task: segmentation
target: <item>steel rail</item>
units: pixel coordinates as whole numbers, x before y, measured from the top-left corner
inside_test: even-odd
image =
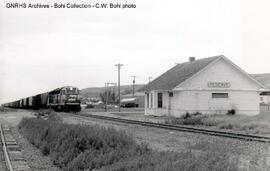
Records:
[[[3,148],[4,153],[5,161],[7,168],[9,171],[13,171],[13,167],[12,167],[11,163],[7,150],[5,139],[2,128],[2,124],[0,122],[0,127],[1,137]]]
[[[198,133],[203,134],[214,136],[224,137],[238,139],[249,141],[255,141],[259,142],[270,143],[270,137],[262,136],[247,134],[237,133],[222,131],[211,130],[209,129],[198,128],[187,126],[174,125],[168,124],[158,123],[143,121],[127,119],[113,117],[97,115],[89,114],[71,114],[77,116],[89,117],[99,119],[112,121],[125,123],[139,125],[151,127],[162,128],[162,129],[173,130],[184,132]]]

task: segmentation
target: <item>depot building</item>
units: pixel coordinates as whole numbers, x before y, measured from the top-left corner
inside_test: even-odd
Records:
[[[152,115],[160,116],[164,115],[178,117],[187,113],[194,113],[198,112],[204,114],[226,114],[233,111],[235,114],[256,115],[260,113],[260,93],[268,90],[265,86],[256,80],[224,56],[220,56],[210,57],[197,60],[193,57],[189,58],[188,62],[178,64],[142,88],[141,91],[145,91],[145,115]]]

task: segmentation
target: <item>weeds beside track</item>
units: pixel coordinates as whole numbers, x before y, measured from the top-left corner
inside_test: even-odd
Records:
[[[167,151],[159,151],[149,148],[147,144],[138,144],[133,137],[123,131],[116,130],[111,127],[108,128],[96,125],[67,124],[50,120],[45,120],[37,118],[24,118],[19,125],[20,132],[35,146],[41,150],[43,154],[49,156],[55,165],[66,171],[92,170],[103,171],[117,171],[121,170],[140,171],[150,170],[161,171],[169,170],[172,171],[184,170],[182,171],[195,170],[207,170],[211,171],[218,170],[229,170],[233,171],[238,169],[238,158],[232,155],[225,149],[217,147],[218,145],[211,146],[210,150],[201,155],[192,152],[192,148],[177,152]]]
[[[174,125],[170,124],[158,123],[144,121],[125,119],[98,115],[88,114],[71,114],[74,116],[90,117],[91,118],[106,120],[110,121],[119,122],[130,124],[143,125],[141,126],[153,127],[171,130],[186,132],[197,133],[215,136],[230,138],[243,140],[250,141],[262,142],[266,143],[270,143],[270,137],[253,135],[247,134],[228,132],[224,131],[208,130],[210,129],[197,128],[188,126],[184,126]]]

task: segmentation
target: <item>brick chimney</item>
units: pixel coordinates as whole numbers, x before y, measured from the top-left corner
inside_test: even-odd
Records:
[[[189,57],[189,62],[194,62],[195,61],[195,57]]]

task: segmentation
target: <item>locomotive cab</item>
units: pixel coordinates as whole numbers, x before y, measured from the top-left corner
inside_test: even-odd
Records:
[[[67,86],[65,87],[59,88],[54,90],[49,93],[49,103],[48,101],[49,106],[56,110],[57,111],[79,111],[81,110],[79,96],[79,89],[75,87]]]

